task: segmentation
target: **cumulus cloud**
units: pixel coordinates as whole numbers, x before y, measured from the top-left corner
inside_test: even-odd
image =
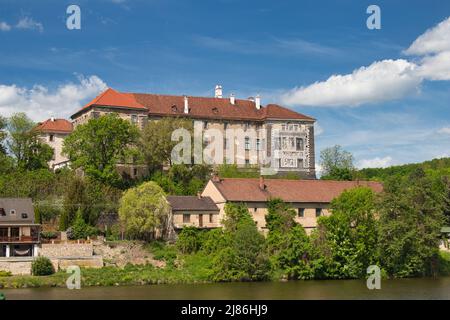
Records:
[[[378,157],[371,159],[365,159],[361,160],[357,163],[357,167],[360,168],[384,168],[389,166],[392,165],[392,157],[388,156],[382,158]]]
[[[290,105],[327,106],[335,107],[340,106],[358,106],[363,104],[374,103],[401,98],[417,91],[424,80],[450,80],[450,17],[418,37],[404,53],[408,55],[413,55],[419,58],[417,63],[403,59],[376,61],[369,66],[356,69],[351,74],[339,75],[333,75],[324,81],[315,83],[308,86],[297,87],[280,96],[283,103]]]
[[[283,95],[282,99],[284,103],[292,105],[298,104],[314,106],[358,106],[362,104],[370,102],[396,99],[417,90],[420,81],[415,72],[416,65],[400,58],[399,60],[386,60],[375,62],[367,67],[362,67],[356,70],[351,74],[343,75],[334,75],[323,82],[317,82],[307,87],[295,88],[289,92]]]
[[[20,19],[16,26],[17,29],[23,29],[34,30],[38,30],[39,32],[43,32],[44,28],[42,23],[36,21],[32,18],[28,17],[24,17]]]
[[[428,30],[414,41],[408,49],[404,51],[404,54],[421,56],[430,54],[434,54],[446,51],[450,51],[450,17],[440,23],[436,26]]]
[[[68,117],[83,105],[86,100],[94,97],[107,88],[105,82],[95,75],[86,78],[81,76],[78,79],[79,83],[68,83],[60,86],[54,90],[50,90],[46,87],[41,85],[36,85],[31,88],[25,88],[14,85],[0,85],[0,114],[4,116],[9,116],[14,113],[19,112],[26,112],[34,121],[42,121],[52,116],[59,117]]]
[[[9,31],[11,30],[11,26],[7,23],[2,21],[0,23],[0,31]]]

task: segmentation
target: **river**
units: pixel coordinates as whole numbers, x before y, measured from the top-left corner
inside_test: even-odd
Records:
[[[141,299],[192,299],[196,300],[209,299],[231,300],[236,299],[450,299],[450,277],[433,278],[386,280],[382,281],[380,290],[368,290],[364,280],[336,280],[244,283],[227,283],[176,285],[158,285],[123,287],[88,287],[77,290],[71,290],[63,288],[0,289],[5,295],[7,300],[20,299]]]

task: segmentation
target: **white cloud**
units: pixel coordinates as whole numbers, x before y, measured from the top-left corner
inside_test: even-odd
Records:
[[[421,56],[429,54],[434,54],[446,51],[450,51],[450,17],[440,23],[436,26],[428,30],[414,41],[408,49],[404,51],[405,54]]]
[[[438,133],[443,134],[450,134],[450,127],[444,127],[439,130],[438,129]]]
[[[51,91],[47,87],[40,85],[36,85],[31,88],[24,88],[13,85],[0,85],[0,113],[4,116],[9,116],[16,112],[26,112],[34,121],[41,121],[53,116],[66,118],[79,109],[87,99],[92,98],[102,91],[107,88],[105,82],[98,77],[94,75],[87,78],[80,76],[79,83],[70,83],[59,86],[56,90]]]
[[[7,23],[2,21],[1,23],[0,21],[0,31],[9,31],[11,30],[11,26]]]
[[[423,81],[450,80],[450,18],[448,18],[418,37],[404,53],[410,55],[415,55],[420,57],[417,63],[411,62],[403,59],[376,61],[369,66],[356,69],[350,74],[331,76],[325,81],[315,83],[308,86],[294,88],[281,96],[283,103],[290,105],[328,106],[334,107],[341,106],[358,106],[364,104],[374,103],[402,98],[417,91]]]
[[[392,165],[392,157],[388,156],[382,158],[378,157],[371,159],[363,159],[358,162],[357,165],[358,168],[384,168],[389,166]]]
[[[20,19],[16,26],[16,28],[21,29],[37,30],[42,33],[44,28],[42,23],[36,21],[32,18],[28,17],[24,17]]]
[[[307,87],[296,88],[283,95],[282,99],[285,104],[294,105],[298,104],[302,105],[319,106],[357,106],[362,104],[395,99],[399,98],[409,93],[416,91],[421,81],[415,72],[416,65],[400,58],[399,60],[386,60],[375,62],[368,67],[362,67],[346,75],[334,75],[323,82],[317,82]]]

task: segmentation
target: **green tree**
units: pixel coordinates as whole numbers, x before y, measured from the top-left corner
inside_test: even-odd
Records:
[[[171,231],[170,212],[170,208],[163,190],[155,182],[149,181],[128,190],[124,193],[120,201],[119,214],[120,220],[123,225],[129,237],[148,240],[157,237],[168,237]]]
[[[151,171],[161,170],[164,164],[172,165],[171,156],[172,150],[178,143],[178,141],[172,141],[172,133],[177,129],[183,128],[191,132],[193,131],[193,125],[192,121],[184,118],[172,117],[164,118],[157,121],[150,121],[146,126],[141,134],[140,145],[146,164],[148,165]]]
[[[74,240],[81,239],[85,239],[89,237],[93,236],[97,233],[97,229],[87,224],[84,219],[83,216],[81,209],[78,209],[76,215],[75,219],[73,223],[67,232],[68,238]]]
[[[7,130],[6,132],[7,126],[7,119],[3,117],[0,114],[0,155],[6,155],[6,149],[5,144],[4,144],[7,137]]]
[[[248,209],[245,205],[241,203],[242,204],[227,203],[224,208],[225,212],[225,217],[222,223],[226,231],[233,232],[237,230],[239,224],[251,224],[255,225],[255,224],[250,214]]]
[[[9,118],[8,122],[8,126],[9,137],[7,142],[8,150],[13,156],[19,169],[32,170],[43,168],[48,168],[48,163],[51,159],[53,155],[53,149],[39,139],[39,132],[35,128],[36,124],[23,113],[16,113]]]
[[[82,168],[87,176],[91,177],[103,183],[114,186],[119,186],[122,182],[116,167],[117,163],[121,162],[125,162],[127,157],[133,149],[139,135],[138,129],[128,121],[120,118],[115,114],[109,114],[95,119],[91,119],[85,124],[77,126],[70,136],[64,140],[63,152],[68,155],[74,169]]]
[[[295,217],[296,213],[294,209],[280,199],[273,199],[268,202],[268,212],[266,216],[266,225],[269,231],[266,241],[268,251],[271,256],[272,269],[276,272],[279,270],[290,279],[308,279],[314,277],[314,268],[310,262],[312,249],[309,239],[303,227],[295,222]]]
[[[228,203],[225,207],[225,211],[226,217],[225,222],[226,228],[221,238],[217,240],[221,249],[214,255],[213,262],[213,279],[217,281],[250,281],[267,279],[270,271],[270,266],[268,258],[264,249],[264,237],[258,230],[245,205],[239,205]]]
[[[158,171],[152,175],[151,180],[155,181],[163,188],[166,193],[173,195],[195,195],[203,189],[210,177],[211,168],[206,165],[194,165],[190,166],[182,164],[175,164],[169,168],[168,172]]]
[[[339,145],[334,146],[322,150],[320,154],[320,164],[322,168],[322,175],[321,179],[330,180],[352,180],[353,170],[354,172],[353,157],[350,152],[346,151]]]
[[[326,262],[326,276],[333,278],[356,278],[363,277],[368,266],[374,264],[377,260],[377,224],[375,216],[376,208],[374,192],[370,188],[364,187],[360,187],[344,191],[339,197],[333,200],[331,204],[332,215],[325,217],[320,217],[318,221],[318,228],[317,233],[314,237],[314,244],[318,249]]]
[[[379,240],[380,263],[389,275],[396,277],[404,277],[428,275],[435,271],[438,255],[440,229],[443,225],[445,205],[445,191],[439,181],[434,180],[426,176],[423,170],[419,168],[406,178],[389,180],[385,185],[385,190],[380,203]]]
[[[95,226],[99,216],[103,213],[117,212],[118,207],[116,203],[119,201],[121,191],[115,188],[104,184],[88,177],[83,178],[75,176],[68,180],[63,199],[64,215],[60,222],[60,229],[64,230],[71,225],[76,216],[77,211],[80,209],[84,220],[90,225]]]

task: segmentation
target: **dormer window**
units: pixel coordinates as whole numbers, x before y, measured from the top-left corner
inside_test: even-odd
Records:
[[[172,112],[176,113],[177,112],[178,112],[177,106],[176,105],[172,105],[171,108]]]
[[[21,215],[22,219],[27,219],[28,218],[28,214],[26,213],[22,213]]]
[[[212,111],[214,114],[218,114],[219,112],[218,108],[214,107],[212,110]]]
[[[11,210],[10,211],[10,215],[16,215],[16,211],[13,209]]]

